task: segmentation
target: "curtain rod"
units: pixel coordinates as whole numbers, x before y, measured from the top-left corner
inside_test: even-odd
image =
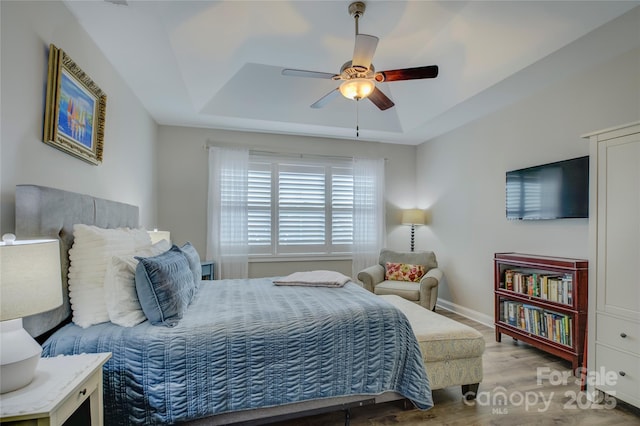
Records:
[[[253,154],[285,156],[304,158],[333,159],[344,160],[352,160],[358,157],[348,156],[342,156],[318,154],[313,154],[297,152],[282,152],[265,150],[264,148],[248,146],[243,145],[239,146],[234,144],[222,143],[212,143],[208,141],[203,145],[203,149],[207,150],[213,147],[236,148],[241,148],[248,149]],[[387,157],[383,159],[387,162]],[[363,157],[367,159],[372,157]]]

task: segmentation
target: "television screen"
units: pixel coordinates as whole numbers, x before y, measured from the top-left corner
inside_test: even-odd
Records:
[[[589,196],[589,156],[577,158],[521,169],[506,172],[506,218],[513,220],[537,220],[571,218],[588,218]]]

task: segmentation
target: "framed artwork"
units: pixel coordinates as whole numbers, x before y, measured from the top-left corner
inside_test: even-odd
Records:
[[[78,66],[64,51],[51,44],[49,51],[48,73],[45,112],[43,142],[94,165],[102,163],[104,136],[104,132],[107,95]]]

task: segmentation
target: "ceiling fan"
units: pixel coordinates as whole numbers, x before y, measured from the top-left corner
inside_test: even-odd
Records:
[[[330,92],[311,105],[312,108],[322,108],[332,100],[339,93],[349,99],[358,100],[367,98],[381,110],[387,110],[395,105],[381,90],[376,87],[375,83],[431,78],[438,77],[438,66],[434,65],[377,72],[371,62],[375,52],[379,39],[373,35],[360,34],[358,30],[358,20],[364,13],[366,6],[364,2],[357,1],[350,4],[348,8],[349,14],[354,17],[356,34],[354,51],[352,60],[346,62],[341,68],[339,74],[292,69],[282,69],[282,75],[289,76],[342,80],[340,86]]]

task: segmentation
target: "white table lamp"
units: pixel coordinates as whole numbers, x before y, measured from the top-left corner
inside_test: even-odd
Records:
[[[154,244],[164,239],[171,243],[170,235],[170,231],[160,231],[157,229],[152,230],[154,231],[147,231],[151,238],[151,243]]]
[[[59,240],[28,240],[16,241],[14,234],[5,234],[0,246],[0,393],[5,393],[24,387],[32,381],[42,350],[41,346],[32,338],[22,326],[23,317],[51,310],[62,304],[62,288]]]
[[[414,252],[414,247],[415,225],[424,225],[426,222],[426,218],[425,211],[420,209],[410,209],[402,211],[402,221],[401,221],[403,225],[411,225],[411,231],[410,248],[411,252]]]

